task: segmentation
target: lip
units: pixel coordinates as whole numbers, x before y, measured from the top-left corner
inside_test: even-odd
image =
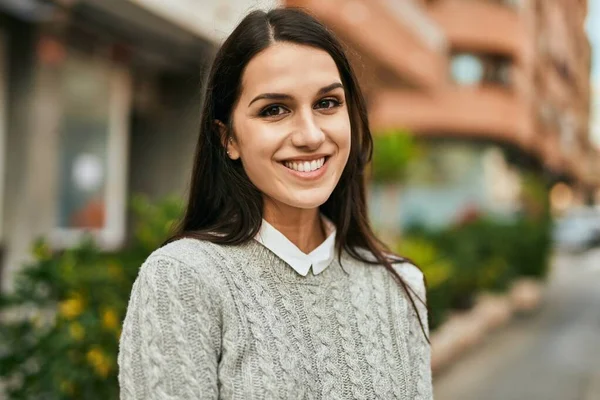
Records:
[[[300,156],[292,158],[288,158],[280,160],[278,162],[283,163],[291,161],[310,161],[317,160],[322,158],[326,158],[326,159],[332,155],[330,154],[321,153],[319,154],[315,154],[304,156]]]
[[[325,157],[325,161],[322,167],[314,171],[304,172],[297,171],[289,168],[285,166],[284,162],[292,160],[292,159],[290,159],[283,161],[277,163],[288,172],[294,176],[303,180],[308,180],[310,181],[317,180],[323,176],[328,168],[329,162],[331,156],[325,155],[319,155],[316,159],[315,156],[300,158],[294,158],[293,160],[298,161],[310,161]]]

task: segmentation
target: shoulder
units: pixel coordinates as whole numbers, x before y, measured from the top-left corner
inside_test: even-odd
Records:
[[[206,241],[189,238],[182,238],[167,244],[155,250],[146,258],[139,271],[139,277],[153,278],[160,286],[160,281],[168,278],[177,280],[182,284],[187,283],[191,280],[206,287],[218,286],[220,281],[219,276],[219,268],[223,263],[222,252],[222,246]]]
[[[193,238],[181,238],[167,244],[157,249],[148,256],[148,260],[159,259],[170,259],[183,265],[206,272],[224,269],[228,265],[232,265],[237,263],[249,254],[249,248],[248,244],[227,245],[214,243],[206,240],[201,240]]]
[[[422,300],[425,300],[426,296],[426,290],[425,286],[424,275],[422,271],[416,266],[410,262],[400,262],[392,265],[396,272],[401,276],[405,283],[411,287]]]
[[[214,254],[218,254],[220,246],[207,241],[188,238],[181,238],[167,244],[155,250],[149,255],[148,259],[161,258],[169,258],[186,265],[204,264],[211,259]]]
[[[127,310],[127,317],[130,324],[134,324],[135,318],[142,318],[155,321],[169,321],[168,323],[180,323],[177,329],[186,329],[184,319],[193,312],[194,317],[204,322],[211,321],[219,321],[225,305],[220,283],[216,274],[211,273],[210,262],[194,244],[187,240],[168,244],[152,252],[142,264],[133,283]]]
[[[404,260],[402,261],[392,263],[392,266],[407,285],[421,298],[425,301],[426,290],[425,288],[424,275],[420,269],[410,261]],[[361,248],[356,249],[358,254],[366,260],[375,261],[373,254],[366,250]],[[391,254],[385,254],[391,259],[397,259],[398,256]],[[358,263],[362,266],[362,263]]]

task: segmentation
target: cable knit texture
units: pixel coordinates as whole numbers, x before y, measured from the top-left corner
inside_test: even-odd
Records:
[[[337,259],[319,275],[301,276],[270,251],[254,240],[239,246],[225,246],[192,239],[180,239],[153,252],[144,263],[133,286],[120,341],[118,360],[121,400],[149,399],[274,399],[384,399],[429,400],[433,398],[430,365],[430,348],[421,330],[418,318],[404,292],[385,268],[360,262],[343,253],[341,265]],[[413,264],[395,264],[396,269],[421,299],[426,299],[422,273]],[[427,330],[425,305],[414,299]]]

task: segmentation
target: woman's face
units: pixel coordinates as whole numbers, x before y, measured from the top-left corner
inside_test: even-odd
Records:
[[[232,159],[240,158],[249,178],[265,197],[266,204],[285,205],[302,209],[317,208],[327,200],[338,182],[349,156],[351,137],[351,128],[342,81],[334,61],[327,52],[307,46],[278,42],[265,49],[250,61],[243,74],[241,95],[233,111],[233,123],[234,137],[226,145]]]

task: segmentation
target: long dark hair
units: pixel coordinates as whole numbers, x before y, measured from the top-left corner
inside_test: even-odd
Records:
[[[208,76],[188,202],[185,214],[172,236],[164,244],[186,236],[215,243],[235,245],[250,241],[258,232],[262,223],[263,197],[247,176],[240,161],[232,161],[226,154],[225,142],[232,134],[232,111],[240,95],[243,71],[252,58],[275,42],[288,42],[314,47],[326,51],[336,63],[345,91],[351,123],[351,146],[348,161],[337,185],[326,202],[320,206],[320,211],[336,225],[336,251],[340,262],[343,249],[352,257],[365,263],[383,265],[391,272],[408,296],[415,311],[419,314],[411,292],[418,297],[393,268],[391,263],[407,261],[393,253],[373,233],[368,220],[365,189],[365,168],[371,159],[373,143],[369,127],[365,101],[348,60],[339,42],[327,28],[310,15],[298,9],[287,8],[268,11],[253,11],[244,18],[219,49]],[[227,127],[227,137],[223,138],[214,121],[219,121]],[[418,317],[424,333],[423,321]]]

